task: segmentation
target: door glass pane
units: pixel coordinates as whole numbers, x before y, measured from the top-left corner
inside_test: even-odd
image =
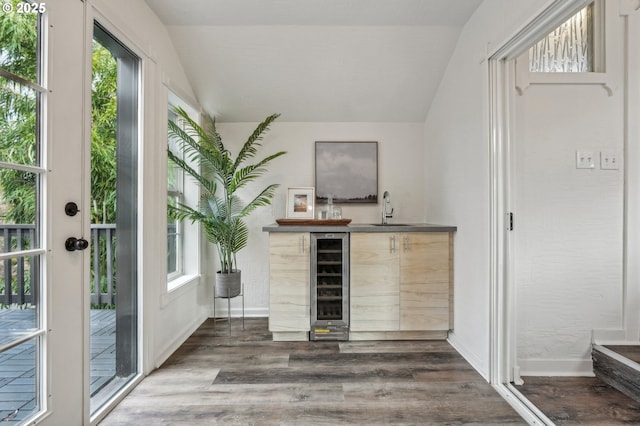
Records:
[[[18,256],[0,260],[0,308],[5,315],[0,316],[0,335],[11,335],[17,332],[35,331],[38,325],[36,308],[37,294],[34,287],[39,283],[37,263],[38,256]],[[15,310],[20,312],[12,314],[3,311]]]
[[[40,15],[15,13],[0,13],[0,231],[0,424],[21,424],[42,409],[44,383],[39,366],[44,364],[44,338],[46,326],[40,314],[40,298],[43,282],[40,267],[44,251],[40,249],[41,233],[39,216],[41,204],[39,186],[45,170],[40,168],[41,98],[46,91],[40,85]],[[2,2],[17,11],[18,0],[8,0]]]
[[[594,72],[594,22],[593,15],[594,7],[593,3],[581,10],[552,32],[529,49],[529,68],[531,72]]]
[[[0,224],[2,224],[0,239],[2,239],[2,247],[0,247],[0,253],[10,252],[23,249],[36,248],[34,232],[37,212],[36,205],[37,188],[38,184],[37,180],[38,174],[11,169],[0,169],[0,193],[2,197],[2,204],[0,204]]]
[[[30,87],[0,76],[0,112],[1,116],[0,123],[0,161],[28,165],[38,165],[36,123],[38,118],[38,92]]]
[[[2,328],[0,331],[0,346],[9,343],[13,340],[24,336],[28,333],[36,330],[37,326],[35,310],[35,306],[27,306],[23,309],[4,309],[0,310],[0,323],[2,324]]]
[[[137,319],[137,184],[137,88],[139,59],[103,28],[96,24],[94,28],[92,81],[91,202],[92,218],[91,302],[90,375],[91,415],[110,401],[138,373],[137,356],[138,352]]]
[[[117,86],[117,60],[106,47],[94,39],[92,59],[92,130],[91,153],[91,225],[92,231],[91,248],[92,252],[91,265],[91,322],[90,367],[90,391],[92,412],[108,399],[110,391],[104,391],[115,378],[115,344],[116,326],[115,322],[116,308],[115,299],[117,272],[115,260],[116,210]],[[100,396],[106,393],[105,397]]]
[[[6,425],[21,424],[26,419],[39,411],[41,406],[39,393],[38,377],[40,376],[38,359],[40,358],[40,338],[34,338],[0,353],[0,402],[0,424]],[[0,309],[0,317],[7,312]],[[19,316],[12,312],[15,317]]]
[[[38,35],[39,15],[34,13],[17,13],[19,0],[10,0],[1,2],[10,4],[13,12],[7,13],[0,13],[0,27],[4,29],[0,35],[2,43],[0,43],[0,67],[13,74],[32,82],[38,82],[39,65],[38,61],[39,51],[39,39]]]

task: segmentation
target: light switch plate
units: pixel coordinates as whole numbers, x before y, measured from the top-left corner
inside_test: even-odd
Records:
[[[576,169],[595,169],[595,160],[593,151],[576,151]]]
[[[600,154],[600,168],[604,170],[618,170],[620,165],[619,164],[620,159],[616,150],[603,150]]]

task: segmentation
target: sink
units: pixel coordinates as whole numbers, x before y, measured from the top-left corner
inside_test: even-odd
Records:
[[[385,224],[379,223],[375,223],[370,225],[377,226],[392,226],[390,227],[397,226],[409,226],[409,224],[395,223],[389,223]]]

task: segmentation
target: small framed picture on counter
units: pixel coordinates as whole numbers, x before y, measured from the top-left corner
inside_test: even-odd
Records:
[[[287,218],[302,219],[314,219],[315,188],[311,187],[289,187],[287,195],[287,201],[286,216]]]

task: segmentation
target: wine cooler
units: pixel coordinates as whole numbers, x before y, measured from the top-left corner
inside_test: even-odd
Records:
[[[349,322],[349,233],[311,233],[311,325],[310,340],[348,340]]]

